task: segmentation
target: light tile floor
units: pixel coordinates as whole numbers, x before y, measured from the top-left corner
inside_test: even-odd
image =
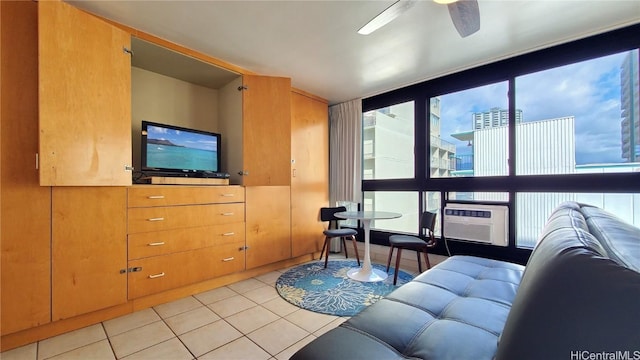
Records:
[[[109,359],[144,360],[218,359],[285,360],[303,346],[317,337],[344,322],[348,318],[321,314],[301,309],[283,300],[275,289],[275,282],[287,268],[259,276],[130,314],[1,353],[1,360],[88,359],[92,360]],[[386,261],[387,247],[378,249],[372,245],[373,255]],[[410,265],[401,269],[417,275],[417,271]],[[344,259],[343,254],[331,254],[330,258]],[[433,266],[442,259],[430,259]],[[412,261],[402,260],[406,264]]]
[[[301,309],[283,300],[275,289],[275,282],[286,269],[282,269],[226,286],[157,306],[1,353],[1,360],[88,359],[124,359],[128,360],[149,359],[250,359],[254,360],[287,359],[300,348],[320,335],[342,323],[348,318],[321,314]]]

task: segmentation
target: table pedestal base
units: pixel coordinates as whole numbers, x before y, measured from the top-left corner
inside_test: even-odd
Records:
[[[360,281],[367,282],[374,282],[383,281],[389,276],[386,272],[376,269],[371,269],[370,273],[361,268],[353,268],[348,270],[347,274],[349,278]]]

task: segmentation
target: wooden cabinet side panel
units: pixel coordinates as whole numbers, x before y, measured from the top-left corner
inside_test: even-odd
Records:
[[[35,165],[35,156],[38,146],[37,3],[29,1],[1,1],[0,6],[1,61],[0,92],[1,125],[0,196],[1,201],[0,218],[0,289],[0,333],[4,335],[48,323],[51,319],[50,298],[50,242],[51,188],[39,186],[38,175]]]
[[[243,169],[249,173],[242,178],[244,186],[279,185],[290,185],[290,167],[291,145],[290,137],[291,123],[291,82],[289,78],[279,78],[249,75],[244,75],[243,81],[246,88],[243,92]]]
[[[52,227],[52,304],[53,320],[59,320],[127,302],[127,274],[119,272],[127,266],[126,203],[126,187],[54,187],[52,199],[53,208]]]
[[[131,76],[130,55],[123,51],[123,47],[130,48],[130,35],[115,27],[64,2],[52,1],[39,1],[38,5],[39,35],[39,59],[40,185],[131,185],[131,172],[125,170],[125,165],[131,165]]]
[[[292,93],[292,159],[291,200],[292,252],[293,257],[321,251],[324,240],[323,230],[325,224],[319,220],[319,207],[327,206],[329,201],[328,186],[328,158],[328,148],[329,144],[328,131],[328,108],[327,103],[296,93]]]
[[[259,187],[249,187],[245,188],[246,200],[246,243],[248,248],[246,254],[246,263],[247,269],[253,268],[281,260],[291,258],[290,201],[290,186],[261,186]]]

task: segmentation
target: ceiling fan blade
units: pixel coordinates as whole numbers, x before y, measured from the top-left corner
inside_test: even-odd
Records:
[[[477,32],[480,28],[480,15],[477,0],[458,0],[458,1],[448,4],[448,9],[454,25],[461,37],[465,37]]]
[[[373,32],[382,27],[409,9],[414,5],[417,0],[398,0],[379,14],[358,30],[358,34],[367,35]]]

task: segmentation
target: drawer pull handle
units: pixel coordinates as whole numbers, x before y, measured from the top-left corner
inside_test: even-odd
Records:
[[[165,245],[165,242],[152,242],[154,243],[149,243],[148,246],[158,246]]]
[[[165,276],[165,273],[164,272],[160,272],[162,273],[151,275],[149,275],[148,278],[151,279],[157,278]]]
[[[230,193],[224,193],[226,194],[221,194],[222,197],[232,197],[236,194]]]
[[[236,258],[232,257],[229,257],[229,258],[222,259],[223,262],[227,262],[232,261]]]
[[[231,236],[235,235],[235,232],[226,232],[228,233],[224,233],[221,235],[226,236]]]
[[[232,212],[225,212],[227,213],[223,213],[220,215],[225,216],[232,216],[235,214]]]
[[[163,195],[152,195],[147,197],[149,199],[163,199],[166,197]]]
[[[164,221],[164,218],[163,217],[159,217],[157,218],[150,218],[146,220],[148,221]]]

